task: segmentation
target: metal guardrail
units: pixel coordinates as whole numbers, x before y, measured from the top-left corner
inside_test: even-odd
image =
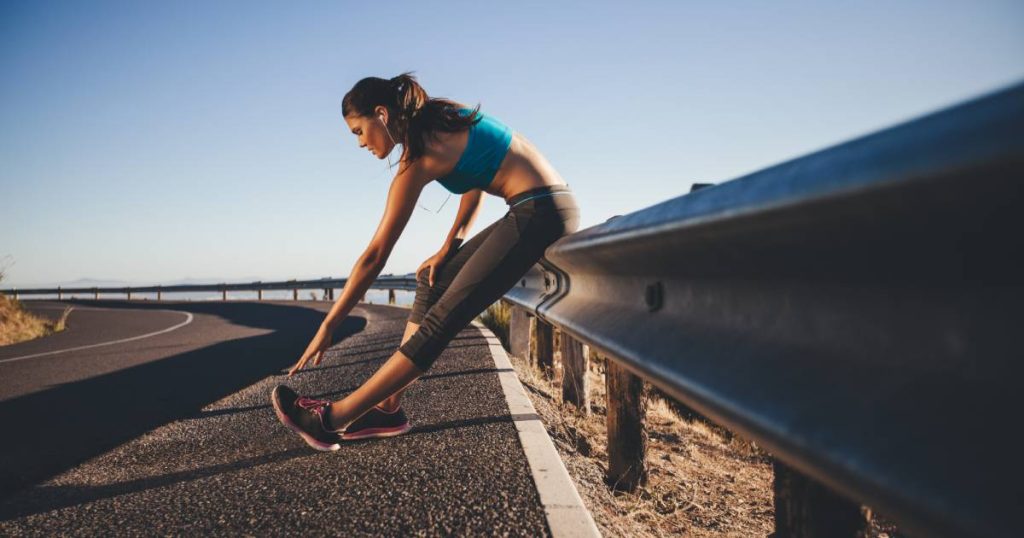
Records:
[[[1019,385],[1024,375],[1024,349],[1018,336],[1024,320],[1024,84],[731,181],[681,196],[563,238],[549,248],[545,257],[505,298],[602,353],[708,417],[758,442],[784,463],[844,495],[884,513],[914,536],[1009,536],[1019,532],[1024,476],[1014,438],[1020,420]]]
[[[80,293],[93,293],[97,298],[99,293],[112,294],[126,294],[130,300],[132,293],[158,293],[158,301],[164,293],[201,292],[221,292],[225,298],[228,291],[257,291],[262,299],[262,292],[269,290],[295,290],[305,289],[329,290],[328,297],[333,300],[333,289],[344,287],[348,278],[325,278],[317,280],[294,280],[271,282],[200,284],[164,286],[110,287],[47,288],[19,289],[13,288],[0,291],[5,294],[18,298],[22,295],[58,295]],[[415,275],[411,273],[406,275],[380,275],[370,287],[371,289],[415,291],[416,285]]]

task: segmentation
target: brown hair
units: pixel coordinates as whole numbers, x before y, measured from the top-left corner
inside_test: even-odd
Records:
[[[480,120],[479,104],[466,116],[460,115],[456,104],[447,98],[430,98],[409,71],[389,79],[368,76],[358,81],[342,100],[342,116],[354,114],[373,118],[375,107],[382,105],[387,108],[389,118],[387,127],[398,142],[402,143],[405,149],[403,156],[411,163],[423,155],[428,137],[436,138],[436,132],[456,132],[466,130]]]

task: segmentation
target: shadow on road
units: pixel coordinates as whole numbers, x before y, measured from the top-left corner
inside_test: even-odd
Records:
[[[0,500],[10,497],[13,493],[45,480],[153,429],[178,419],[198,415],[205,406],[292,365],[305,349],[324,319],[324,312],[298,305],[245,302],[128,303],[121,301],[80,301],[82,305],[132,309],[168,309],[218,316],[236,325],[272,330],[266,334],[227,341],[83,380],[54,387],[0,403],[0,421],[7,433],[0,447]],[[335,332],[333,345],[365,329],[367,319],[350,315]],[[7,519],[4,509],[0,508],[0,518]]]

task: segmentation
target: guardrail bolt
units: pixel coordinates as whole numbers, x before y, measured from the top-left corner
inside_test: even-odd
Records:
[[[647,285],[645,292],[645,301],[648,307],[649,312],[653,312],[661,308],[663,304],[663,284],[659,281],[652,284]]]

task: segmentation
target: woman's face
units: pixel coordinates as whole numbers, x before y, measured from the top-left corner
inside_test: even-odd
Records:
[[[378,105],[375,115],[371,117],[361,116],[353,114],[344,118],[351,132],[357,136],[359,147],[367,149],[379,159],[385,158],[393,149],[395,145],[385,128],[384,124],[388,119],[388,113],[385,107]],[[383,123],[378,117],[383,115]]]

